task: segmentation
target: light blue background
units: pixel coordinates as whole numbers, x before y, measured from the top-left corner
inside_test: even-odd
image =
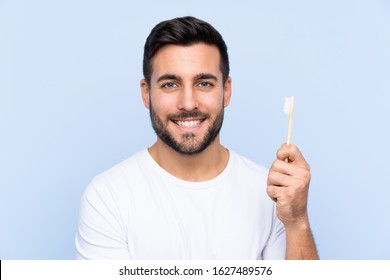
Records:
[[[152,27],[160,21],[178,16],[193,15],[210,22],[222,33],[229,48],[233,82],[233,100],[227,109],[221,140],[227,147],[269,167],[277,149],[285,140],[288,119],[283,113],[284,96],[296,95],[296,109],[292,139],[302,150],[313,170],[309,205],[311,223],[321,258],[326,259],[390,259],[390,134],[389,130],[390,94],[390,2],[376,0],[268,1],[100,1],[0,0],[0,259],[72,259],[80,198],[85,187],[94,176],[154,142],[155,136],[151,128],[148,113],[141,103],[139,84],[141,77],[143,44]]]

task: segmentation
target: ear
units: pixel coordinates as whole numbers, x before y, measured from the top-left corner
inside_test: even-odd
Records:
[[[231,77],[228,77],[225,83],[224,88],[224,107],[227,107],[229,104],[231,99],[232,89],[232,81]]]
[[[149,87],[145,79],[142,79],[140,82],[140,86],[141,90],[142,98],[144,105],[147,109],[149,109],[150,99],[150,92]]]

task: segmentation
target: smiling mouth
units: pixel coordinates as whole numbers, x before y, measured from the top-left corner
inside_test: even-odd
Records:
[[[181,127],[190,128],[195,127],[202,123],[205,119],[200,119],[196,120],[172,120],[174,123]]]

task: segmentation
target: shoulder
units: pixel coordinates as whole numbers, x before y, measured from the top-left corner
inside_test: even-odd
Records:
[[[268,169],[265,167],[249,159],[234,152],[230,151],[231,160],[229,170],[229,181],[237,185],[241,186],[241,189],[251,190],[252,192],[256,192],[256,197],[260,191],[262,197],[267,198],[266,191],[268,173]]]
[[[142,163],[145,159],[147,155],[147,150],[145,149],[136,153],[125,160],[117,164],[103,172],[94,177],[92,182],[106,182],[126,180],[127,179],[132,178],[139,173]]]
[[[129,194],[131,187],[139,178],[143,176],[141,168],[142,162],[146,156],[147,151],[146,149],[140,151],[121,162],[117,164],[105,171],[95,176],[86,188],[85,193],[86,196],[100,196],[104,197],[113,196],[118,198],[127,194]]]
[[[233,151],[230,151],[231,158],[232,162],[232,167],[234,170],[238,170],[242,172],[244,172],[248,174],[252,174],[260,176],[267,176],[269,171],[269,169],[264,166],[257,163],[241,155],[240,155]]]

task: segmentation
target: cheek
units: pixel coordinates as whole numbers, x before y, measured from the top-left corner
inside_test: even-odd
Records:
[[[216,95],[215,98],[204,98],[201,103],[200,101],[201,106],[200,110],[205,109],[206,109],[211,112],[219,112],[223,107],[223,99],[219,94],[218,97]]]
[[[173,99],[171,98],[160,98],[157,96],[153,97],[155,98],[152,97],[151,102],[152,107],[155,112],[160,115],[164,115],[169,114],[175,111],[175,103]]]

